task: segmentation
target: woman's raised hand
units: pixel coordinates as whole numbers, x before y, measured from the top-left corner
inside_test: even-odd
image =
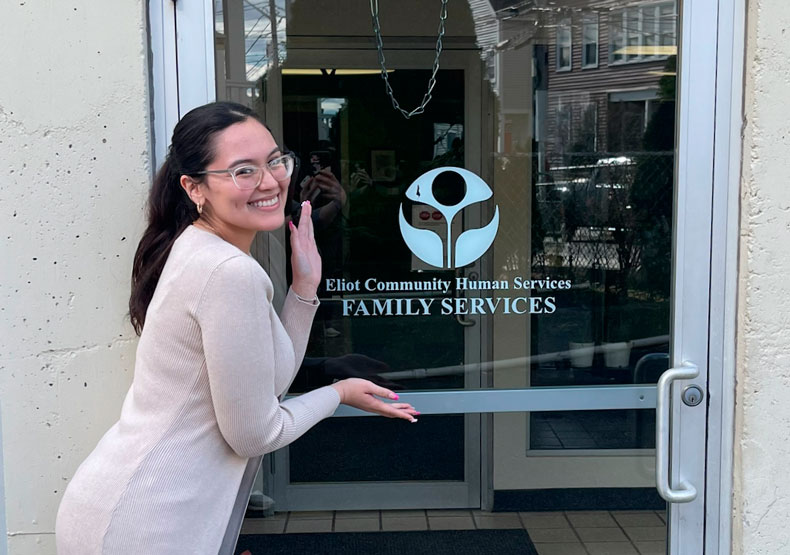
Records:
[[[398,400],[398,395],[390,390],[360,378],[350,378],[331,384],[340,394],[341,403],[369,412],[392,418],[400,418],[413,422],[417,422],[416,416],[420,414],[409,403],[390,403],[384,402],[380,398]]]
[[[289,224],[291,233],[290,238],[292,252],[291,261],[293,277],[292,288],[297,295],[306,299],[314,298],[321,279],[321,259],[315,242],[312,218],[312,207],[309,201],[302,202],[301,214],[298,227],[291,220]]]

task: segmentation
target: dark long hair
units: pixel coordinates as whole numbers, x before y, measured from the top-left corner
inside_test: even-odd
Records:
[[[260,120],[253,111],[243,105],[229,102],[215,102],[191,110],[176,124],[166,159],[154,178],[147,205],[148,224],[139,243],[133,262],[131,294],[129,304],[130,320],[137,334],[141,334],[149,305],[166,261],[176,239],[199,216],[196,207],[180,184],[181,175],[186,175],[198,179],[196,173],[205,169],[214,158],[214,138],[216,134],[234,124],[252,118]]]

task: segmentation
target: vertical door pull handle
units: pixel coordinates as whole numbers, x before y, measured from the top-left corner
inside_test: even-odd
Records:
[[[669,369],[662,374],[657,385],[656,422],[656,482],[659,495],[669,503],[687,503],[693,501],[697,496],[697,489],[692,485],[682,480],[679,489],[671,488],[669,471],[670,465],[670,435],[672,427],[671,392],[673,381],[680,379],[691,379],[700,375],[697,365],[687,361],[683,361],[680,366]]]
[[[475,325],[476,321],[465,318],[462,314],[456,314],[455,318],[460,325],[467,327]],[[471,280],[478,280],[478,273],[473,271],[469,273],[468,278]],[[460,290],[456,289],[454,297],[459,298],[464,296]],[[460,277],[464,275],[462,270],[458,270],[456,273],[456,277]]]

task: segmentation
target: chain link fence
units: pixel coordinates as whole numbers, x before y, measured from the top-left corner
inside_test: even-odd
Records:
[[[576,157],[590,162],[570,164],[554,163],[548,172],[538,173],[534,189],[532,217],[532,269],[534,275],[560,275],[576,281],[588,280],[592,283],[600,280],[602,275],[614,272],[615,279],[607,280],[621,288],[637,285],[647,289],[666,289],[669,285],[655,282],[662,279],[668,282],[667,275],[638,276],[646,270],[656,270],[658,263],[668,266],[671,249],[671,225],[674,170],[674,152],[636,152],[616,155],[604,153],[580,155]]]

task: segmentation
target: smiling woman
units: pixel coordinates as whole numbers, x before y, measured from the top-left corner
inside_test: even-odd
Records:
[[[255,458],[289,444],[344,403],[374,413],[415,422],[416,411],[406,403],[384,403],[380,398],[398,400],[393,392],[363,379],[346,379],[281,403],[302,361],[318,302],[316,292],[321,276],[321,261],[314,239],[310,203],[305,201],[300,226],[291,224],[293,283],[279,315],[273,309],[273,285],[267,274],[248,252],[256,232],[277,230],[284,222],[284,200],[294,160],[282,154],[271,133],[246,107],[231,103],[213,103],[188,112],[175,128],[168,158],[156,176],[149,198],[149,222],[135,256],[130,304],[131,321],[140,335],[133,380],[119,419],[79,468],[64,494],[55,524],[58,554],[218,553],[246,470],[259,464]]]
[[[292,156],[282,154],[271,133],[261,122],[253,117],[232,125],[217,135],[214,142],[215,156],[210,168],[193,174],[181,176],[180,184],[198,208],[199,217],[195,224],[224,238],[244,252],[248,252],[256,231],[269,231],[279,228],[284,222],[284,201],[294,164]],[[208,176],[201,180],[193,176]]]

